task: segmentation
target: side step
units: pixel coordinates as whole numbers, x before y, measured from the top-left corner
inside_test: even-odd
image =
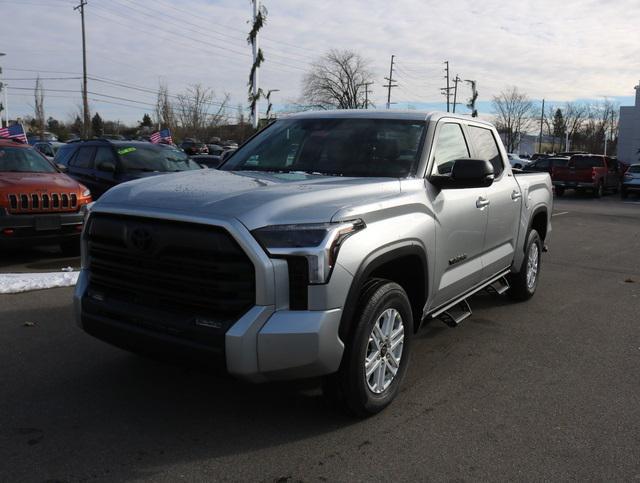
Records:
[[[465,299],[441,313],[436,317],[450,327],[455,327],[467,318],[472,315],[471,309],[466,299]]]
[[[506,277],[502,277],[495,281],[491,284],[485,287],[485,290],[489,293],[495,295],[500,295],[506,292],[510,287],[509,283]]]

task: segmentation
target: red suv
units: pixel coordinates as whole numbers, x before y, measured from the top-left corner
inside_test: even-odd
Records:
[[[86,187],[63,173],[52,163],[31,146],[8,140],[0,140],[0,245],[47,244],[59,244],[65,254],[77,254],[79,250],[79,240],[88,203],[91,203],[91,193]]]

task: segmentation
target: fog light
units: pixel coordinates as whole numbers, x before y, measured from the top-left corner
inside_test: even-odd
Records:
[[[1,232],[6,236],[12,236],[14,233],[14,229],[12,228],[6,228]]]

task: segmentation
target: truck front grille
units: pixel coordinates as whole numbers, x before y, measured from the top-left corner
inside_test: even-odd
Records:
[[[169,332],[175,336],[202,341],[198,334],[222,334],[245,312],[255,304],[255,271],[251,260],[226,230],[220,227],[137,217],[96,214],[91,217],[87,229],[89,283],[88,296],[103,303],[105,316],[118,317],[120,322],[131,322],[149,329]],[[119,302],[122,308],[122,316],[117,315]]]
[[[23,193],[19,194],[8,194],[8,201],[9,212],[13,214],[22,214],[58,212],[74,212],[78,210],[78,199],[76,193],[54,193],[50,194],[44,193]]]

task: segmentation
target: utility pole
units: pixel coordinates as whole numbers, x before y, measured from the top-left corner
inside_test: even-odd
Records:
[[[398,86],[398,84],[393,84],[394,80],[393,79],[393,73],[394,61],[395,55],[392,55],[391,58],[390,68],[390,72],[389,77],[385,77],[385,80],[389,81],[388,82],[388,84],[382,86],[388,88],[388,95],[386,107],[388,109],[390,109],[391,101],[391,89]]]
[[[545,108],[545,99],[543,99],[542,102],[542,108],[540,122],[540,130],[538,148],[538,153],[541,153],[542,149],[541,147],[542,143],[543,129],[544,116]]]
[[[456,74],[456,78],[454,80],[454,92],[453,109],[453,113],[457,112],[456,111],[457,100],[457,96],[458,84],[461,80],[458,74]]]
[[[252,92],[253,98],[254,98],[252,114],[252,125],[255,130],[258,126],[259,106],[259,66],[257,65],[259,49],[259,40],[258,32],[256,31],[255,39],[252,45],[253,61],[253,65],[256,66],[253,79]],[[253,25],[255,25],[260,9],[260,0],[253,0]]]
[[[450,112],[450,92],[452,88],[450,86],[449,62],[448,60],[444,61],[445,67],[446,66],[444,70],[445,70],[446,75],[444,76],[446,80],[446,87],[441,89],[443,93],[446,97],[447,109],[447,112]]]
[[[369,86],[374,84],[374,82],[366,82],[359,85],[365,87],[365,100],[364,109],[368,109],[369,104],[368,95],[368,94],[373,91],[369,90]]]
[[[4,93],[4,102],[0,101],[0,116],[3,111],[5,115],[5,127],[9,127],[8,101],[8,97],[7,92],[8,85],[0,79],[0,93]],[[7,54],[0,52],[0,58]],[[0,65],[0,78],[2,75],[2,68]],[[2,127],[2,121],[1,116],[0,119],[0,127]]]
[[[73,9],[75,10],[79,10],[81,15],[82,33],[83,68],[83,93],[82,91],[83,99],[83,137],[88,139],[89,133],[89,127],[90,123],[87,93],[87,74],[86,51],[85,25],[84,8],[88,1],[85,0],[80,0],[80,4]]]

